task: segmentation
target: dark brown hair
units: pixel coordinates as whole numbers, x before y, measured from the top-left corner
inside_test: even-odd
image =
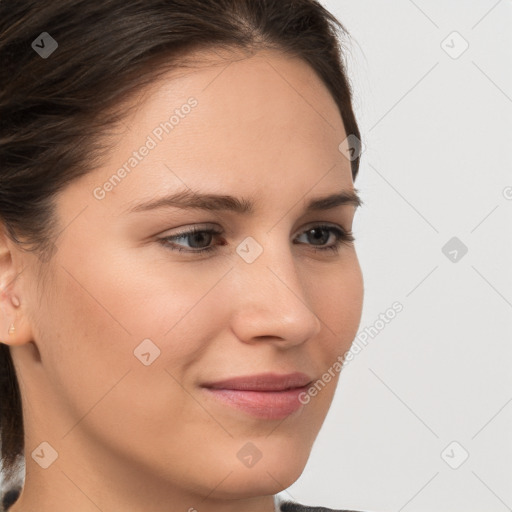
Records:
[[[343,25],[316,0],[104,0],[97,2],[86,0],[54,0],[47,2],[24,0],[0,0],[0,198],[0,226],[4,225],[8,236],[24,250],[33,251],[41,257],[42,264],[51,259],[59,231],[54,209],[55,197],[66,185],[95,168],[109,148],[102,141],[102,137],[128,113],[118,107],[166,71],[179,67],[183,57],[192,56],[195,50],[246,50],[275,49],[303,59],[315,70],[337,103],[347,134],[361,139],[352,106],[352,93],[346,70],[343,37],[349,35]],[[24,454],[24,432],[20,391],[8,344],[0,344],[0,428],[2,445],[1,458],[5,475],[9,480],[20,467],[15,465]],[[38,41],[41,48],[41,34],[46,32],[58,43],[58,48],[45,59],[32,45]],[[352,175],[355,181],[359,166],[359,156],[351,161]]]

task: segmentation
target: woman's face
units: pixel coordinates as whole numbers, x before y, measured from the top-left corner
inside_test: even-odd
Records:
[[[37,282],[38,258],[20,253],[16,258],[26,266],[12,290],[23,302],[16,321],[29,326],[30,333],[12,349],[24,397],[28,494],[30,481],[51,482],[75,505],[108,504],[108,493],[124,495],[132,506],[139,501],[152,511],[171,497],[178,510],[210,510],[208,506],[235,500],[247,499],[245,508],[286,488],[299,478],[331,403],[340,373],[331,369],[350,346],[359,326],[363,296],[363,281],[354,245],[340,242],[339,252],[324,249],[335,246],[337,229],[351,231],[355,209],[353,202],[306,212],[309,201],[333,194],[354,191],[350,162],[338,149],[346,135],[336,104],[319,78],[306,63],[272,52],[264,52],[228,63],[219,59],[183,73],[169,73],[165,81],[147,90],[139,107],[124,120],[117,143],[104,165],[70,185],[56,198],[57,213],[62,229],[44,286]],[[203,383],[270,372],[282,375],[300,371],[316,382],[329,368],[334,377],[303,406],[289,414],[264,404],[256,411],[233,407],[202,387]],[[208,201],[216,210],[208,210],[186,195],[182,206],[162,201],[158,208],[143,206],[176,193],[228,195],[237,199]],[[45,470],[31,453],[45,440],[59,455]],[[252,203],[250,212],[225,207]],[[175,236],[194,227],[202,231],[196,235]],[[240,502],[231,502],[234,510],[240,510]]]

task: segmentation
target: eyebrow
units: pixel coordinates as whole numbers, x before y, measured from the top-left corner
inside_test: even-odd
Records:
[[[128,210],[128,213],[146,211],[167,207],[176,207],[182,209],[199,209],[207,211],[229,211],[245,215],[254,213],[254,203],[249,200],[228,195],[203,193],[190,190],[185,190],[146,202],[138,204]],[[309,200],[305,207],[305,212],[310,213],[329,210],[344,205],[351,205],[356,208],[362,206],[363,202],[357,193],[357,189],[351,190],[343,190],[337,193],[321,197],[314,198]]]

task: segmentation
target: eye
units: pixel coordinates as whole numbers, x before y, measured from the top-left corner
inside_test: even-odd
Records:
[[[355,241],[352,231],[347,231],[340,227],[325,225],[317,225],[303,232],[301,236],[305,235],[308,236],[312,235],[313,240],[321,241],[326,239],[329,240],[330,235],[334,235],[335,240],[334,244],[329,245],[325,247],[314,248],[315,251],[331,251],[338,254],[342,244],[349,245]],[[327,237],[321,233],[327,233]]]
[[[188,250],[175,243],[177,240],[190,238],[194,238],[196,241],[199,240],[199,245],[204,242],[205,237],[201,235],[207,235],[205,240],[209,240],[214,235],[219,235],[223,232],[213,229],[201,229],[194,227],[193,229],[170,236],[159,239],[159,242],[168,249],[172,251],[192,253],[201,253],[214,251],[216,247],[199,248],[195,250]]]
[[[160,238],[159,242],[168,250],[193,254],[212,252],[216,250],[216,246],[210,246],[212,237],[221,235],[223,232],[216,229],[203,229],[195,227],[191,229],[171,236]],[[315,252],[331,251],[337,254],[342,244],[351,245],[355,240],[353,233],[338,226],[333,226],[321,224],[314,226],[303,232],[300,236],[305,236],[314,241],[320,241],[320,245],[325,245],[331,236],[334,236],[334,243],[323,247],[316,248],[316,243],[312,244]],[[192,241],[191,246],[191,250],[185,248],[176,242],[182,239],[188,239]],[[205,244],[208,247],[197,247]],[[217,244],[221,246],[226,244]]]

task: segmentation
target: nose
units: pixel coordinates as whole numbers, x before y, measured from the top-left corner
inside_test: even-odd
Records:
[[[264,341],[271,342],[282,348],[290,348],[316,336],[320,331],[322,324],[308,298],[308,291],[301,280],[290,248],[277,247],[276,242],[272,248],[271,237],[267,237],[268,243],[259,257],[250,264],[240,258],[230,275],[230,291],[229,295],[233,311],[231,324],[234,332],[241,341],[252,344]]]

